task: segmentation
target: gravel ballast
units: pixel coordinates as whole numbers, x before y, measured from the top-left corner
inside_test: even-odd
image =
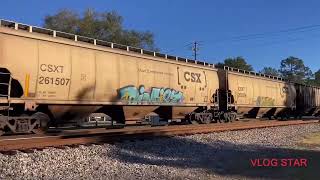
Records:
[[[299,142],[306,134],[320,131],[320,124],[308,124],[306,125],[301,125],[234,131],[186,136],[180,136],[123,142],[114,144],[93,145],[87,146],[81,146],[74,148],[67,147],[63,149],[50,148],[32,153],[27,153],[19,152],[14,155],[10,155],[0,154],[0,179],[246,179],[288,178],[307,177],[305,173],[310,173],[314,165],[313,159],[318,158],[320,151],[319,147],[305,148],[299,146]],[[308,168],[252,167],[249,160],[255,158],[305,158],[309,160]]]

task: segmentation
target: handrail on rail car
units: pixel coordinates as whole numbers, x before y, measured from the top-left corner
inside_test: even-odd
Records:
[[[263,77],[271,79],[275,79],[281,81],[290,82],[290,81],[281,77],[269,75],[255,72],[251,71],[247,71],[242,69],[235,68],[227,66],[223,66],[225,67],[223,69],[225,70],[232,71],[240,73],[252,75],[257,76]]]
[[[31,33],[35,32],[36,33],[44,34],[49,35],[55,38],[58,37],[68,39],[70,40],[83,42],[92,44],[96,46],[102,46],[114,49],[122,50],[135,53],[157,57],[163,58],[165,59],[179,61],[192,64],[201,65],[207,67],[215,68],[214,64],[207,63],[203,61],[195,60],[191,60],[189,59],[176,56],[165,54],[158,52],[146,50],[141,48],[124,45],[119,44],[111,42],[105,41],[79,35],[53,30],[41,27],[33,26],[15,22],[13,21],[6,20],[0,19],[0,26],[16,29],[14,30],[22,30],[27,31]]]
[[[289,80],[285,79],[281,77],[268,75],[260,73],[257,73],[252,71],[248,71],[240,69],[227,66],[224,66],[224,70],[232,71],[245,74],[249,74],[247,72],[249,72],[250,76],[252,72],[254,76],[257,76],[264,77],[277,80],[287,82],[296,84],[308,87],[311,87],[320,89],[320,87],[318,86],[307,85],[305,84],[293,82]]]

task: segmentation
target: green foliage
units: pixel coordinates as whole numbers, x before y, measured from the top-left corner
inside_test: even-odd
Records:
[[[279,76],[280,75],[277,69],[270,67],[265,67],[258,73],[260,73],[273,76]]]
[[[247,64],[246,60],[243,57],[239,56],[238,57],[232,58],[228,58],[224,60],[224,63],[220,63],[216,64],[216,67],[220,67],[227,66],[239,69],[242,69],[248,71],[253,71],[253,69],[251,65]]]
[[[290,56],[290,57],[287,58],[281,61],[280,69],[279,71],[284,78],[294,82],[300,83],[304,83],[305,80],[313,78],[312,77],[312,73],[310,69],[304,65],[304,64],[303,60],[295,57]]]
[[[316,86],[320,86],[320,68],[314,75],[312,72],[309,67],[305,66],[303,60],[296,57],[291,56],[281,61],[280,68],[278,71],[276,68],[270,67],[265,67],[258,73],[260,73],[273,76],[280,76],[293,82],[310,85]],[[223,68],[223,66],[227,66],[231,67],[245,70],[249,71],[253,71],[253,69],[251,65],[247,64],[247,63],[244,58],[243,58],[239,56],[238,57],[225,59],[223,63],[218,63],[214,65],[219,68]]]
[[[154,37],[153,33],[149,32],[140,32],[140,31],[124,29],[123,24],[123,19],[120,15],[113,11],[109,12],[98,13],[91,9],[88,9],[81,15],[73,11],[66,9],[60,11],[53,15],[49,15],[45,17],[44,27],[47,28],[80,35],[94,38],[106,41],[137,47],[145,49],[154,50],[158,50],[155,46]]]
[[[79,18],[78,14],[77,14],[74,12],[66,9],[60,11],[55,15],[51,16],[49,15],[45,17],[45,22],[44,27],[46,28],[53,29],[65,32],[73,33],[77,33],[78,30],[77,27],[78,22]]]
[[[317,86],[318,85],[315,80],[316,79],[311,79],[309,78],[304,80],[304,84],[313,86]]]
[[[314,79],[308,79],[306,80],[306,84],[316,86],[320,86],[320,70],[318,70],[318,71],[314,73]]]
[[[316,72],[315,72],[314,76],[315,74],[315,79],[318,83],[319,85],[320,83],[320,69]]]

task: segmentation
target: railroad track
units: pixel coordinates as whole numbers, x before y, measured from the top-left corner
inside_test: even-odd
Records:
[[[298,120],[282,121],[270,120],[262,121],[254,120],[247,122],[237,122],[224,124],[194,125],[165,126],[157,127],[132,127],[121,129],[111,129],[107,130],[103,128],[95,129],[69,130],[65,130],[58,133],[51,133],[41,136],[37,135],[31,136],[33,135],[8,136],[0,138],[0,151],[4,152],[16,150],[21,150],[23,151],[35,149],[42,149],[48,147],[59,147],[84,144],[105,143],[117,142],[125,140],[140,139],[181,135],[190,135],[195,134],[216,132],[260,128],[305,124],[312,123],[318,123],[320,120]]]

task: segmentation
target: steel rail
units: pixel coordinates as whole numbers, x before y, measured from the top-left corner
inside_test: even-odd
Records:
[[[113,129],[110,130],[102,129],[66,130],[60,133],[44,135],[45,136],[30,136],[0,137],[0,151],[22,150],[64,146],[84,144],[101,143],[109,143],[135,139],[145,139],[159,137],[168,137],[180,135],[190,135],[194,134],[218,132],[250,129],[259,128],[263,128],[281,126],[297,125],[301,124],[318,123],[319,120],[292,120],[288,121],[259,121],[239,122],[223,124],[182,125],[176,126],[135,128]]]

